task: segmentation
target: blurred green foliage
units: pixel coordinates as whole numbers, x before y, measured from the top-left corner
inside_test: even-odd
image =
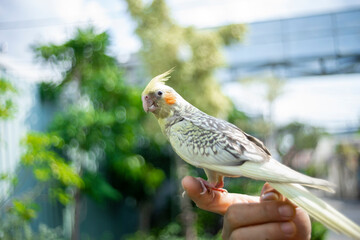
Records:
[[[48,101],[51,102],[56,100],[59,96],[61,92],[61,88],[56,85],[55,83],[51,82],[41,82],[39,86],[39,93],[41,101],[46,102],[44,101]]]
[[[174,67],[176,68],[169,83],[175,89],[187,100],[195,106],[209,114],[225,118],[231,110],[231,103],[229,99],[223,95],[219,84],[214,77],[214,71],[225,64],[224,58],[221,51],[223,46],[236,42],[243,39],[246,27],[241,24],[234,24],[215,29],[207,29],[199,30],[192,27],[181,27],[171,18],[170,13],[165,0],[154,0],[149,3],[145,3],[141,0],[126,0],[130,14],[137,24],[136,33],[142,42],[141,55],[150,76],[155,76]]]
[[[0,176],[1,183],[7,182],[9,185],[9,190],[6,195],[0,199],[0,213],[1,217],[0,226],[0,239],[5,240],[15,240],[19,239],[30,240],[63,240],[61,229],[52,229],[43,224],[40,225],[37,233],[34,233],[29,223],[36,218],[40,209],[38,204],[36,204],[34,200],[39,193],[38,188],[31,189],[29,192],[24,193],[20,196],[13,198],[12,193],[14,187],[18,184],[19,178],[3,172]],[[61,145],[61,140],[55,136],[35,134],[30,134],[25,141],[29,144],[24,144],[29,147],[24,155],[21,164],[27,166],[31,165],[34,169],[34,174],[37,179],[42,182],[48,181],[52,178],[63,183],[70,183],[74,181],[76,186],[81,184],[81,179],[75,175],[56,153],[49,151],[49,148]],[[1,97],[13,97],[7,93],[15,93],[18,91],[7,81],[0,78],[0,89]],[[6,119],[15,115],[15,106],[11,104],[6,106],[1,110],[0,119]]]
[[[0,119],[6,119],[12,117],[16,110],[16,107],[13,102],[13,98],[17,91],[13,85],[7,80],[3,78],[0,78]]]
[[[249,134],[256,137],[261,140],[263,141],[265,136],[269,135],[270,129],[270,123],[263,118],[250,118],[247,114],[242,111],[238,110],[234,105],[229,113],[228,118],[227,120],[231,123],[237,126],[244,131]]]
[[[264,74],[263,76],[249,77],[244,79],[240,79],[241,83],[248,85],[253,84],[260,84],[260,85],[265,87],[265,92],[263,96],[262,96],[266,101],[270,103],[270,105],[280,96],[283,94],[285,84],[285,80],[277,77],[272,74]]]
[[[67,98],[66,94],[71,84],[75,84],[77,90],[80,95],[77,99],[66,99],[70,102],[66,108],[55,116],[49,129],[64,138],[64,147],[67,157],[72,160],[69,151],[81,153],[94,163],[88,163],[79,159],[78,164],[82,170],[82,176],[86,184],[85,191],[98,200],[103,201],[105,196],[111,199],[117,199],[123,194],[134,194],[140,201],[142,197],[152,195],[165,177],[164,172],[155,167],[138,154],[141,150],[145,133],[140,124],[144,120],[145,116],[141,110],[140,94],[139,90],[126,84],[122,76],[122,72],[117,65],[115,58],[107,55],[109,44],[109,35],[105,32],[97,34],[93,28],[78,31],[74,38],[60,45],[51,44],[33,47],[39,58],[60,68],[66,64],[69,68],[64,68],[64,78],[59,84],[45,83],[41,84],[42,100],[60,100]],[[96,174],[100,164],[106,170],[101,174]],[[103,186],[93,191],[92,187],[95,182]],[[107,182],[112,180],[113,184]],[[136,183],[136,188],[132,187]]]
[[[84,182],[74,168],[72,167],[56,152],[64,146],[64,141],[59,137],[53,134],[29,133],[23,141],[23,144],[26,148],[26,152],[22,155],[21,163],[25,166],[31,167],[35,177],[40,182],[52,182],[50,190],[51,195],[55,197],[63,204],[67,204],[72,200],[72,196],[70,192],[66,191],[69,187],[81,188],[84,186]]]
[[[0,226],[0,239],[5,240],[19,240],[17,239],[26,240],[64,240],[66,239],[63,235],[61,228],[57,227],[58,228],[49,228],[46,224],[41,224],[35,233],[29,224],[30,223],[24,223],[21,219],[19,220],[18,216],[12,215],[9,214],[6,218],[6,222],[4,220]]]
[[[1,173],[0,176],[0,181],[5,181],[9,182],[12,186],[16,186],[18,182],[18,178],[17,177],[12,175],[12,174],[5,173]]]
[[[83,186],[83,182],[79,175],[53,150],[61,147],[63,142],[60,138],[54,135],[46,134],[32,133],[27,135],[23,142],[27,149],[21,159],[21,166],[30,167],[35,177],[39,182],[35,187],[26,192],[22,192],[19,197],[6,199],[1,204],[0,210],[5,213],[5,217],[3,217],[0,226],[0,239],[10,240],[21,239],[27,239],[31,240],[40,239],[63,239],[60,229],[52,229],[43,224],[39,228],[35,234],[30,226],[30,222],[36,218],[40,209],[39,205],[36,203],[36,199],[42,194],[44,186],[51,186],[48,190],[53,197],[63,204],[67,204],[73,200],[72,196],[68,191],[70,186],[79,188]],[[13,178],[9,176],[2,176],[2,180],[9,180],[13,185],[17,183],[18,178]],[[21,179],[21,181],[28,181],[28,179]]]
[[[92,28],[77,31],[74,38],[60,45],[51,44],[33,47],[39,59],[48,63],[53,64],[64,71],[64,78],[59,84],[44,83],[40,86],[43,100],[65,101],[64,111],[57,113],[49,129],[58,135],[64,140],[63,153],[69,160],[74,161],[80,167],[85,184],[84,191],[97,200],[102,201],[106,198],[117,199],[122,195],[133,195],[139,200],[143,200],[152,195],[164,179],[165,175],[163,171],[153,166],[151,162],[146,160],[140,155],[144,148],[151,153],[157,150],[144,145],[148,137],[140,124],[146,118],[141,109],[140,90],[125,83],[122,75],[122,71],[118,66],[115,58],[108,55],[110,41],[107,32],[98,33]],[[75,88],[78,96],[68,96],[70,88]],[[100,184],[101,188],[93,189],[94,183]],[[90,160],[77,159],[81,157]],[[97,173],[101,167],[102,173]]]
[[[176,240],[183,240],[185,239],[182,232],[182,228],[180,224],[178,222],[174,221],[165,226],[158,231],[150,233],[146,233],[139,231],[134,234],[130,235],[124,237],[124,239],[129,240],[169,240],[167,239]],[[197,240],[221,240],[221,231],[218,231],[214,234],[205,233],[204,235],[197,236]],[[214,218],[215,215],[208,212],[203,213],[207,213],[209,217]]]
[[[54,146],[56,154],[62,158],[67,165],[75,169],[81,180],[81,185],[76,186],[74,191],[68,191],[66,186],[51,187],[50,194],[56,196],[63,204],[75,198],[73,221],[74,226],[72,235],[79,230],[79,208],[80,194],[85,194],[94,199],[97,203],[105,205],[118,204],[120,200],[132,198],[138,206],[150,201],[170,171],[170,153],[161,141],[153,140],[154,136],[147,133],[144,128],[148,118],[142,110],[142,105],[140,95],[142,90],[125,82],[122,71],[115,58],[109,55],[110,38],[107,32],[98,33],[94,28],[90,27],[85,29],[78,29],[72,38],[62,44],[56,44],[36,45],[32,46],[37,58],[45,64],[49,64],[62,72],[63,77],[61,81],[41,83],[39,87],[41,100],[45,103],[58,107],[58,111],[54,116],[48,129],[52,136],[57,136],[60,140],[61,146]],[[39,180],[46,179],[49,175],[48,170],[39,167],[33,171]],[[33,158],[36,152],[32,151],[27,158]],[[146,215],[147,220],[152,216]]]
[[[323,240],[327,238],[328,229],[320,223],[314,220],[312,220],[311,223],[312,230],[311,235],[311,240]]]
[[[319,139],[326,134],[323,129],[298,122],[294,122],[282,127],[277,129],[277,150],[281,157],[284,163],[289,166],[292,166],[292,161],[296,155],[302,151],[307,150],[315,149],[317,145]],[[315,172],[311,170],[312,166],[310,166],[309,171]],[[318,167],[322,166],[315,166]]]
[[[225,66],[225,60],[221,52],[223,47],[240,41],[243,39],[246,29],[245,25],[239,24],[234,24],[212,29],[204,29],[200,30],[193,27],[181,27],[171,18],[170,13],[165,0],[155,0],[145,3],[141,0],[126,0],[130,14],[137,24],[136,33],[139,37],[142,43],[140,54],[146,69],[150,76],[155,76],[175,66],[175,70],[171,75],[171,79],[168,84],[181,94],[185,99],[198,108],[211,115],[224,118],[242,127],[246,124],[246,129],[250,128],[249,119],[243,112],[236,110],[230,99],[227,98],[223,93],[220,86],[215,77],[215,71],[221,67]],[[207,239],[211,239],[211,235],[216,235],[221,226],[220,217],[214,214],[206,212],[195,207],[194,210],[197,214],[196,225],[196,230],[198,237],[203,236]],[[230,190],[240,192],[248,190],[245,186],[250,186],[251,182],[247,185],[237,184],[237,181]],[[150,123],[146,123],[146,130],[155,134],[159,133],[159,128],[154,126],[154,121]],[[202,170],[196,170],[192,168],[187,174],[206,178]],[[182,223],[182,229],[180,233],[185,234],[184,226],[189,224]],[[178,171],[178,178],[182,177],[179,169]],[[183,217],[189,222],[191,218]],[[193,216],[189,212],[188,217]],[[175,239],[174,233],[171,237]],[[139,235],[134,239],[139,239]],[[180,201],[186,201],[181,198]],[[254,188],[258,188],[257,184]]]
[[[16,214],[17,215],[22,219],[25,221],[28,221],[36,217],[37,216],[38,206],[38,205],[32,202],[27,202],[14,199],[13,202],[13,206],[14,207],[10,208],[10,213]]]
[[[34,45],[33,49],[38,59],[45,64],[49,64],[61,71],[63,77],[60,82],[45,82],[40,84],[40,96],[43,102],[50,103],[60,107],[49,127],[49,134],[30,133],[24,141],[27,150],[22,159],[22,164],[32,167],[35,178],[40,182],[50,184],[49,193],[62,203],[67,204],[73,200],[75,190],[86,194],[98,202],[104,204],[113,203],[129,196],[135,199],[138,205],[142,202],[151,200],[162,183],[172,172],[172,153],[152,120],[143,113],[140,98],[141,90],[125,82],[122,71],[114,57],[109,54],[110,38],[107,32],[99,33],[92,27],[84,29],[79,29],[71,39],[61,44]],[[222,47],[243,39],[246,29],[244,25],[234,24],[215,29],[198,30],[192,27],[182,28],[173,21],[164,0],[155,0],[145,3],[140,0],[126,0],[130,14],[137,23],[136,32],[142,42],[141,55],[149,76],[154,76],[175,66],[175,71],[169,84],[194,105],[212,115],[228,119],[246,131],[253,133],[254,129],[248,116],[242,112],[237,110],[228,98],[224,96],[214,76],[215,70],[226,64],[220,51]],[[220,239],[221,220],[219,216],[196,208],[197,215],[196,228],[200,239]],[[169,224],[148,233],[139,232],[125,239],[183,239],[183,229],[173,216]],[[240,192],[248,194],[259,194],[263,183],[245,179],[235,179],[226,185],[230,192]],[[33,203],[16,200],[13,205],[11,217],[18,217],[24,222],[28,222],[35,217],[38,210]],[[300,144],[300,150],[312,145],[311,131],[302,136],[303,127],[295,125],[280,130],[280,139],[288,134],[293,135],[295,145]],[[4,238],[6,239],[61,239],[61,233],[43,227],[35,238],[28,225],[22,224],[20,238]],[[272,101],[274,95],[266,96]],[[286,150],[282,149],[282,154],[286,155]],[[0,239],[3,233],[0,226]],[[305,147],[303,141],[309,141]],[[14,224],[19,221],[7,221]],[[7,105],[8,110],[13,106]]]
[[[318,139],[326,133],[320,128],[315,127],[301,123],[297,122],[293,122],[278,129],[277,133],[279,137],[278,142],[278,147],[280,145],[279,152],[282,156],[286,154],[286,150],[289,148],[285,146],[282,148],[280,147],[284,145],[281,142],[285,136],[289,137],[288,142],[292,143],[292,147],[296,148],[297,150],[310,149],[314,149],[317,145]]]
[[[61,240],[65,239],[60,228],[50,228],[45,225],[41,223],[35,234],[30,225],[31,221],[37,217],[38,213],[41,209],[39,207],[34,201],[34,196],[30,196],[33,194],[25,194],[24,197],[11,199],[11,204],[9,204],[5,201],[0,201],[0,211],[1,215],[0,230],[0,239],[5,240],[16,240],[20,239],[29,240]]]
[[[347,161],[346,164],[349,168],[356,168],[357,166],[357,161],[359,158],[359,154],[360,154],[357,148],[353,145],[349,143],[341,143],[336,146],[335,152],[339,155],[340,155]]]
[[[126,236],[125,237],[124,239],[129,240],[164,240],[168,239],[179,240],[184,239],[184,237],[182,237],[182,228],[179,223],[175,222],[172,222],[163,228],[157,233],[146,233],[139,231],[134,234]]]

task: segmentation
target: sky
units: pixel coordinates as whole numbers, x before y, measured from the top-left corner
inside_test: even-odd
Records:
[[[141,45],[134,33],[135,26],[127,12],[125,3],[121,0],[31,0],[0,0],[0,47],[2,51],[0,55],[0,63],[7,66],[13,73],[30,82],[44,80],[55,73],[34,63],[34,56],[29,45],[39,43],[61,43],[72,36],[76,27],[84,27],[90,23],[95,25],[99,30],[106,30],[110,33],[112,41],[112,53],[121,61],[126,61],[131,53],[138,51]],[[302,120],[313,124],[326,125],[330,128],[358,125],[360,117],[360,95],[355,91],[360,90],[359,82],[359,75],[333,77],[297,79],[292,79],[286,86],[286,94],[282,95],[277,102],[274,115],[277,122],[284,123],[293,120]],[[179,24],[186,26],[192,25],[199,28],[220,26],[224,24],[235,23],[244,23],[324,13],[353,8],[360,8],[360,0],[305,0],[299,1],[287,0],[168,0],[172,16]],[[250,96],[251,91],[242,89],[236,85],[224,87],[225,93],[234,98],[238,105],[252,113],[263,113],[267,106],[257,95]],[[293,107],[300,103],[305,104],[305,108],[300,110]],[[142,0],[147,3],[151,0]],[[314,101],[318,103],[315,108]],[[240,90],[244,94],[238,94]],[[255,99],[249,102],[249,98]]]

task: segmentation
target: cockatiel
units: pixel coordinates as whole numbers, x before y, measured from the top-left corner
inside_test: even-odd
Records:
[[[164,84],[170,77],[171,69],[151,80],[142,93],[143,108],[147,112],[152,112],[157,119],[163,133],[167,138],[178,155],[189,164],[204,169],[209,181],[200,179],[204,192],[217,190],[222,191],[224,177],[237,177],[244,176],[249,178],[267,181],[273,187],[295,204],[306,210],[308,214],[334,231],[345,234],[355,239],[360,239],[360,227],[326,203],[309,192],[304,186],[316,188],[330,192],[334,192],[332,184],[324,180],[310,177],[297,172],[273,159],[269,151],[260,140],[247,134],[233,124],[227,122],[208,115],[190,104],[185,100],[172,88]]]

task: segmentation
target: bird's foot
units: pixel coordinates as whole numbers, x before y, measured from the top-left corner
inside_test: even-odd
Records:
[[[215,184],[210,183],[205,180],[201,178],[196,178],[200,183],[202,187],[202,191],[203,190],[200,194],[202,195],[208,192],[209,193],[213,193],[213,197],[214,196],[214,192],[212,191],[218,191],[222,193],[227,193],[227,190],[223,188],[223,183],[219,185],[220,184],[213,185]]]

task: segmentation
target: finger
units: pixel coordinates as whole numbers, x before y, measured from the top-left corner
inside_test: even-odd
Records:
[[[300,208],[296,208],[296,215],[293,221],[297,229],[300,229],[300,231],[297,231],[295,238],[296,239],[311,239],[311,223],[309,215],[304,210]]]
[[[271,186],[269,183],[265,183],[261,192],[260,198],[260,202],[269,201],[281,201],[291,205],[297,208],[298,206],[293,203],[288,199]]]
[[[228,207],[236,203],[252,203],[259,202],[259,197],[255,197],[241,194],[223,193],[218,191],[214,191],[210,193],[200,194],[203,190],[201,185],[199,181],[195,178],[190,176],[183,177],[182,183],[183,187],[187,194],[196,204],[201,209],[216,213],[223,215],[227,212]]]
[[[227,235],[223,234],[223,239],[227,240],[228,239],[260,239],[277,240],[288,239],[294,237],[296,233],[296,225],[292,222],[282,222],[280,223],[270,223],[259,225],[255,225],[236,229]]]
[[[235,204],[229,207],[224,217],[224,227],[229,233],[238,228],[252,225],[263,224],[271,222],[275,222],[288,221],[294,217],[296,212],[293,206],[280,201],[268,201],[270,202],[257,203],[239,204]]]
[[[262,195],[267,192],[275,190],[270,184],[266,182],[263,187],[261,191],[261,195]]]
[[[296,212],[295,216],[292,221],[293,221],[297,229],[302,229],[302,231],[297,231],[295,238],[296,239],[310,239],[311,233],[311,224],[309,216],[304,210],[298,207],[286,198],[273,188],[270,184],[266,183],[263,188],[261,192],[260,202],[269,201],[282,201],[286,203],[290,204],[295,207]]]
[[[260,196],[260,202],[267,201],[276,201],[281,200],[281,201],[285,200],[285,197],[282,195],[276,190],[268,183],[265,183],[262,189]]]

